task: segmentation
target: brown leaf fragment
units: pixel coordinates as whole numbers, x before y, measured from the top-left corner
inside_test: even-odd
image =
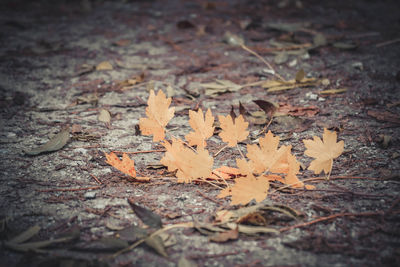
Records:
[[[313,43],[315,47],[325,46],[328,43],[326,38],[323,34],[319,33],[315,35],[313,39]]]
[[[162,227],[162,223],[161,218],[159,215],[144,207],[140,206],[136,204],[134,199],[128,199],[128,202],[132,209],[135,213],[140,219],[143,223],[155,229],[158,229]]]
[[[183,256],[182,255],[180,259],[179,259],[177,267],[197,267],[198,265],[194,262],[187,259]]]
[[[223,243],[231,240],[235,240],[238,239],[239,235],[238,226],[234,229],[230,230],[224,232],[218,233],[210,237],[210,241],[216,242],[219,243]]]
[[[98,71],[107,70],[112,70],[113,68],[113,67],[109,61],[104,61],[100,63],[96,66],[96,70]]]
[[[140,239],[147,238],[145,237],[149,235],[148,230],[132,224],[132,225],[129,226],[117,232],[117,236],[121,239],[129,242],[133,242]]]
[[[235,112],[234,109],[233,105],[231,105],[230,115],[233,121],[234,119],[235,121],[236,116],[237,117]]]
[[[29,228],[13,238],[8,241],[8,242],[16,244],[22,243],[29,240],[39,232],[41,228],[37,225],[36,225]]]
[[[303,69],[301,69],[296,73],[295,80],[298,84],[299,83],[305,78],[305,73]]]
[[[277,108],[274,104],[268,101],[262,100],[253,100],[253,102],[257,104],[267,115],[270,119],[273,116]]]
[[[239,233],[247,234],[248,235],[252,235],[264,233],[271,234],[269,233],[278,234],[280,232],[272,228],[259,226],[240,225],[238,225],[238,229]],[[234,223],[228,223],[227,226],[231,228],[233,228],[238,224]]]
[[[110,123],[111,119],[111,115],[109,111],[105,109],[101,109],[98,116],[98,120],[105,123]]]
[[[65,146],[68,142],[70,138],[70,131],[69,127],[62,130],[62,131],[57,134],[46,143],[38,147],[31,150],[25,150],[24,152],[28,155],[37,155],[42,153],[51,152],[59,150]]]
[[[320,94],[336,94],[343,93],[347,91],[347,88],[342,88],[338,89],[332,89],[320,91]]]
[[[124,47],[129,45],[133,42],[129,39],[120,39],[120,40],[113,42],[113,45],[121,47]]]
[[[200,84],[201,87],[205,88],[205,94],[208,95],[216,95],[228,92],[233,92],[238,91],[244,87],[228,80],[220,80],[216,79],[215,82]]]
[[[250,115],[250,114],[247,110],[242,104],[239,100],[239,114],[243,116],[244,117]]]
[[[244,216],[243,216],[236,221],[239,224],[248,224],[260,226],[264,226],[267,225],[267,221],[266,220],[262,214],[258,212],[251,212],[253,213],[249,213]]]
[[[129,246],[129,244],[126,240],[122,240],[118,238],[112,237],[104,237],[100,239],[89,243],[81,244],[83,245],[78,247],[80,248],[78,249],[83,250],[95,252],[102,252],[117,251],[125,248]]]
[[[280,102],[279,107],[276,112],[280,114],[278,115],[284,114],[288,114],[294,116],[304,116],[311,117],[315,115],[320,111],[318,107],[316,106],[309,106],[305,107],[297,106],[293,106],[289,104],[285,104],[281,103]]]
[[[369,110],[368,109],[367,114],[372,117],[373,117],[379,121],[384,121],[396,124],[400,124],[400,116],[396,114],[387,111]]]
[[[152,248],[159,254],[164,257],[168,257],[168,254],[166,253],[164,241],[162,239],[159,235],[156,235],[152,236],[152,235],[145,239],[146,246],[147,245]]]

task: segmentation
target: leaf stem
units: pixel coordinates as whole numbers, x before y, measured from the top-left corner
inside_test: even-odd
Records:
[[[227,147],[229,146],[227,145],[224,146],[218,151],[214,154],[214,158],[215,157],[220,153]]]
[[[280,79],[280,80],[285,81],[286,81],[285,79],[276,72],[270,63],[269,63],[257,53],[246,46],[247,45],[242,44],[241,47],[241,48],[255,56],[263,62],[273,73],[273,75]]]
[[[236,144],[236,146],[243,160],[244,158],[245,160],[244,156],[241,151],[238,144]]]

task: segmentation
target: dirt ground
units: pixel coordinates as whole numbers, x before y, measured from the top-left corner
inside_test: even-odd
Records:
[[[250,1],[241,0],[223,1],[81,1],[0,1],[0,210],[1,266],[400,266],[400,260],[400,154],[399,146],[400,106],[400,1],[316,1],[312,0]],[[217,199],[218,190],[206,184],[178,184],[165,168],[157,169],[148,167],[159,162],[163,152],[131,154],[138,172],[153,179],[149,183],[134,181],[107,164],[103,152],[117,151],[136,152],[163,149],[148,136],[143,136],[138,129],[139,118],[144,117],[150,87],[167,92],[167,85],[172,86],[173,101],[177,111],[168,128],[173,135],[182,137],[189,132],[188,109],[211,108],[214,115],[228,115],[232,108],[239,114],[239,102],[250,112],[261,111],[252,100],[262,100],[295,107],[289,120],[275,118],[267,128],[293,147],[293,152],[305,167],[312,159],[304,156],[303,140],[322,135],[324,127],[338,132],[338,139],[345,141],[345,151],[334,163],[331,180],[314,180],[315,190],[290,189],[272,192],[262,203],[268,205],[285,205],[300,212],[302,216],[296,221],[278,220],[271,225],[279,234],[239,235],[238,239],[223,243],[211,242],[207,236],[191,228],[178,228],[167,231],[175,241],[166,248],[167,258],[144,244],[115,257],[110,257],[122,244],[98,243],[102,238],[115,236],[117,230],[133,224],[143,225],[126,200],[131,199],[161,216],[164,226],[193,221],[213,222],[217,210],[239,208],[229,206],[229,199]],[[245,87],[237,91],[210,95],[199,85],[220,79],[245,84],[274,78],[261,60],[225,38],[227,33],[244,39],[247,45],[272,65],[284,79],[292,79],[301,68],[310,77],[326,81],[309,87],[270,92],[260,86]],[[27,242],[53,240],[79,230],[79,237],[33,251],[18,251],[7,245],[6,241],[37,224],[41,229]],[[44,143],[68,125],[72,128],[68,144],[57,151],[31,156],[24,153]],[[237,152],[227,149],[215,157],[215,164],[234,166]],[[266,124],[250,123],[250,136],[240,147],[253,142]],[[209,149],[213,154],[224,145],[216,135],[209,141]],[[99,122],[98,115],[103,108],[111,113],[111,123]],[[113,67],[109,70],[92,69],[105,60]],[[304,169],[298,177],[302,180],[318,176]],[[333,217],[301,227],[289,227],[329,216]],[[137,85],[123,87],[120,82],[128,79],[137,80]],[[343,93],[320,94],[327,89],[348,89]],[[322,44],[315,40],[317,36],[325,36]]]

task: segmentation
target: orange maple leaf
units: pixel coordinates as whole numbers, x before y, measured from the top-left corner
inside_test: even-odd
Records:
[[[130,176],[135,178],[136,176],[136,171],[134,167],[134,160],[130,159],[128,155],[125,153],[123,153],[122,160],[119,159],[116,154],[112,152],[108,154],[104,152],[105,156],[106,156],[107,160],[106,162],[120,171]]]
[[[157,96],[151,89],[147,105],[146,112],[147,118],[140,118],[139,122],[139,126],[142,134],[147,135],[153,135],[153,142],[157,142],[163,140],[165,137],[165,127],[172,118],[173,118],[175,109],[174,107],[168,108],[171,103],[171,98],[167,98],[161,89],[158,91]]]
[[[246,130],[248,126],[248,122],[245,122],[243,116],[241,115],[237,117],[234,122],[230,115],[225,116],[219,115],[218,117],[220,122],[220,126],[222,130],[219,134],[219,135],[224,142],[227,142],[229,147],[234,147],[238,144],[237,143],[246,139],[250,131],[246,131]]]
[[[207,178],[216,180],[225,179],[225,180],[234,178],[241,174],[239,169],[231,167],[226,166],[222,166],[218,168],[213,170],[211,176]]]
[[[331,172],[333,163],[333,159],[339,157],[342,153],[344,149],[344,141],[337,142],[337,135],[335,131],[329,131],[325,127],[323,137],[323,141],[318,137],[314,135],[313,140],[303,140],[306,148],[305,155],[315,158],[311,163],[308,169],[313,170],[315,174],[320,174],[323,170],[327,174]]]
[[[284,184],[290,185],[295,188],[302,188],[304,187],[304,183],[299,180],[297,176],[297,175],[299,172],[300,167],[300,163],[297,161],[295,156],[290,153],[290,150],[287,154],[288,170],[287,174],[284,181],[286,183]]]
[[[254,171],[256,173],[262,173],[266,171],[270,171],[276,173],[286,173],[287,168],[286,155],[291,148],[291,146],[281,146],[278,150],[279,141],[279,137],[274,137],[271,131],[267,131],[269,132],[263,137],[259,139],[259,147],[257,144],[251,145],[247,145],[247,156],[250,160],[253,165]]]
[[[163,146],[166,148],[166,152],[164,156],[160,161],[163,165],[168,167],[168,171],[173,171],[178,170],[176,175],[178,179],[178,182],[190,182],[197,178],[206,178],[210,176],[212,171],[213,163],[213,158],[209,155],[208,151],[201,148],[197,150],[197,153],[187,147],[185,147],[182,141],[174,138],[172,138],[172,145],[167,141],[163,141]]]
[[[213,135],[214,129],[213,125],[214,121],[214,117],[213,117],[210,109],[208,109],[204,118],[203,113],[201,107],[197,112],[190,110],[189,113],[189,123],[192,128],[194,132],[193,131],[186,135],[185,137],[191,147],[192,146],[196,145],[199,149],[200,147],[205,148],[206,144],[205,140],[209,138]]]
[[[234,186],[223,189],[217,197],[219,198],[223,198],[227,196],[232,196],[231,201],[231,205],[243,204],[244,205],[248,203],[253,199],[259,202],[265,199],[268,193],[269,187],[269,180],[263,176],[257,177],[257,178],[252,175],[248,175],[248,176],[235,179],[235,183]]]

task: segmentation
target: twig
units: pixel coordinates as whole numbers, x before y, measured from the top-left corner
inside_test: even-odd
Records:
[[[213,171],[212,174],[216,175],[216,176],[222,180],[223,180],[227,187],[231,187],[230,186],[227,182],[226,179]]]
[[[361,179],[370,180],[374,180],[378,181],[383,179],[379,178],[368,177],[358,176],[332,176],[331,175],[330,180],[343,179]],[[302,181],[313,181],[322,180],[326,180],[326,179],[321,177],[318,177],[314,178],[310,178]]]
[[[391,213],[397,204],[399,204],[400,200],[400,198],[397,198],[392,204],[389,208],[385,213],[386,214]]]
[[[163,149],[159,149],[161,150],[153,150],[141,151],[131,152],[115,151],[111,151],[114,153],[119,153],[134,154],[149,153],[160,152],[164,152],[167,150]]]
[[[227,147],[229,146],[227,145],[224,146],[218,151],[214,154],[214,158],[215,157],[220,153]]]
[[[241,155],[242,159],[244,159],[244,156],[241,151],[238,144],[236,144],[236,146],[238,150],[240,155]]]
[[[103,184],[95,175],[91,174],[90,174],[95,181],[99,184],[102,185]]]
[[[133,249],[141,244],[146,241],[147,238],[151,238],[164,232],[171,229],[176,228],[190,228],[194,226],[193,222],[189,222],[187,223],[183,223],[171,225],[169,225],[157,230],[147,237],[139,240],[128,247],[125,248],[119,251],[118,251],[111,256],[111,258],[115,258],[120,255],[128,251]]]
[[[377,48],[385,46],[399,42],[400,42],[400,38],[396,38],[398,39],[395,39],[383,42],[376,44],[376,46]]]
[[[290,187],[293,185],[299,184],[303,182],[318,181],[325,181],[327,180],[326,177],[314,177],[316,178],[311,178],[305,179],[301,181],[291,184],[286,185],[278,188],[270,193],[268,194],[272,194],[283,189]],[[375,180],[382,180],[379,178],[366,177],[356,176],[336,176],[332,177],[329,177],[330,180],[345,179],[358,179]]]
[[[319,218],[305,223],[298,224],[291,226],[282,228],[278,231],[283,232],[288,231],[296,228],[300,228],[308,226],[317,223],[330,220],[341,217],[352,217],[371,216],[380,216],[385,214],[382,212],[372,212],[356,213],[352,213],[346,212],[348,213],[341,213]]]
[[[202,197],[211,201],[219,205],[223,204],[222,203],[209,197],[200,191],[198,190],[195,191],[198,192]]]
[[[267,62],[267,61],[254,51],[247,47],[246,45],[242,44],[241,47],[246,51],[257,57],[259,59],[265,64],[266,64],[271,71],[273,71],[273,75],[280,79],[280,80],[285,81],[287,81],[284,78],[277,73],[270,63]]]
[[[223,189],[223,188],[211,182],[204,178],[200,178],[192,181],[204,182],[210,184],[210,185],[215,187],[219,189]]]
[[[57,191],[61,192],[78,191],[90,190],[94,190],[102,188],[102,186],[92,186],[94,187],[77,188],[56,188],[50,189],[36,190],[39,192],[57,192]]]

